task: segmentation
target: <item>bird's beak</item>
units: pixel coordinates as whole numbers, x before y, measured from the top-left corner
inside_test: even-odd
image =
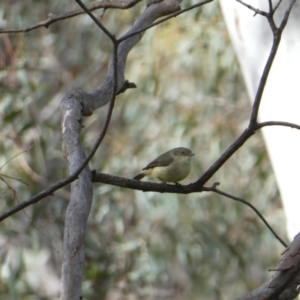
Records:
[[[194,156],[196,154],[192,153],[188,156]]]

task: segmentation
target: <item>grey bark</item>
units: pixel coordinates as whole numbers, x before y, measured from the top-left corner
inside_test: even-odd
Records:
[[[61,285],[61,300],[79,300],[81,296],[81,285],[84,262],[84,245],[86,233],[86,226],[93,196],[91,174],[87,165],[75,181],[71,185],[71,196],[70,203],[67,210],[65,224],[63,257]],[[81,122],[83,116],[88,116],[92,114],[94,110],[108,103],[112,99],[114,86],[113,57],[110,63],[106,79],[100,86],[93,91],[87,93],[83,91],[74,91],[63,99],[61,104],[62,116],[62,140],[63,155],[68,160],[70,174],[74,174],[79,169],[86,157],[80,141]],[[157,19],[180,10],[180,6],[178,2],[173,0],[166,0],[157,4],[150,5],[135,22],[127,34],[135,32],[148,26]],[[127,56],[129,52],[141,39],[143,34],[139,33],[123,41],[119,46],[118,50],[117,81],[117,90],[120,90],[124,84],[124,73],[126,65]]]

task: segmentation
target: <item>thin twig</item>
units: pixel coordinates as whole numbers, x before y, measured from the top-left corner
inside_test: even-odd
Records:
[[[255,16],[257,14],[259,14],[263,16],[267,17],[268,14],[265,12],[253,7],[253,6],[250,5],[246,3],[241,0],[235,0],[239,3],[243,5],[249,9],[255,12]]]
[[[256,129],[260,129],[264,127],[271,126],[280,126],[289,127],[293,129],[295,128],[296,129],[300,130],[300,125],[293,123],[286,122],[282,121],[268,121],[264,122],[261,122],[256,124],[255,127]]]
[[[0,177],[3,176],[4,177],[18,181],[28,186],[30,185],[28,184],[22,180],[18,178],[3,174],[4,173],[0,173]]]
[[[11,161],[20,155],[28,151],[32,148],[32,144],[30,147],[24,150],[19,153],[18,153],[6,161],[0,168],[0,171],[5,166]]]
[[[291,11],[293,7],[296,2],[296,0],[291,0],[288,2],[290,2],[289,6],[284,15],[284,17],[279,28],[281,31],[282,32],[286,25]]]
[[[250,207],[258,216],[273,234],[280,242],[283,246],[287,247],[287,243],[284,242],[271,226],[266,220],[256,207],[247,201],[241,198],[233,196],[216,188],[216,186],[214,186],[214,190],[211,190],[217,193],[226,197],[242,203]]]
[[[43,191],[23,202],[17,205],[16,206],[0,215],[0,222],[12,215],[35,203],[47,197],[48,196],[53,196],[53,193],[57,190],[65,186],[75,180],[77,178],[73,176],[74,175],[70,176],[64,180],[58,182],[49,188]]]
[[[50,13],[48,15],[48,19],[39,22],[33,25],[27,26],[29,27],[14,29],[4,29],[0,28],[0,34],[3,33],[15,33],[28,32],[38,28],[43,27],[48,28],[51,24],[56,22],[59,21],[71,18],[85,13],[83,10],[79,9],[77,10],[76,10],[61,14],[57,15]],[[105,0],[101,2],[93,4],[88,7],[89,11],[92,11],[103,8],[106,9],[110,8],[111,9],[126,9],[130,8],[134,6],[142,0],[117,1]]]
[[[0,176],[0,180],[4,182],[8,188],[10,191],[11,189],[13,196],[12,194],[11,199],[15,198],[16,197],[16,193],[15,189],[11,186],[9,184],[5,179]]]
[[[279,0],[277,4],[275,6],[273,10],[274,14],[281,3],[282,1],[282,0]]]
[[[116,41],[115,36],[108,31],[100,22],[91,12],[80,0],[75,0],[78,4],[90,17],[103,32],[114,42]]]

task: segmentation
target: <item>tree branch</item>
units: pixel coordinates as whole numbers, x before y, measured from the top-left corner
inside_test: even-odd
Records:
[[[188,7],[182,10],[180,10],[180,5],[178,8],[179,11],[176,12],[171,14],[170,15],[155,22],[150,25],[147,26],[142,29],[138,30],[135,32],[128,34],[130,33],[127,33],[118,39],[119,42],[123,42],[122,41],[135,35],[143,32],[153,27],[179,15],[195,8],[211,2],[215,0],[205,0],[198,3]],[[150,8],[152,6],[151,4]],[[149,9],[149,8],[150,7],[146,8]]]
[[[112,113],[116,94],[118,90],[123,89],[125,81],[124,74],[128,52],[142,39],[142,34],[132,36],[121,43],[117,41],[114,37],[88,10],[80,0],[76,0],[94,21],[106,34],[112,41],[114,48],[114,53],[109,65],[107,76],[105,82],[92,92],[86,93],[82,91],[75,91],[62,100],[61,107],[63,114],[62,128],[63,136],[63,154],[68,161],[71,174],[81,172],[78,179],[71,184],[71,200],[67,210],[64,235],[64,250],[62,270],[61,297],[62,300],[77,299],[81,298],[81,285],[84,260],[84,249],[86,230],[86,225],[92,201],[93,191],[90,171],[87,165],[99,147],[106,133]],[[87,116],[92,114],[94,110],[106,104],[110,99],[110,104],[105,124],[90,154],[85,159],[85,154],[80,142],[81,121],[83,116]],[[172,12],[178,8],[178,3],[172,0],[167,0],[157,5],[153,5],[151,9],[145,10],[133,25],[129,32],[133,32],[148,25],[161,16]]]
[[[244,5],[250,9],[266,17],[269,22],[271,28],[273,33],[273,43],[268,59],[264,68],[262,76],[258,87],[253,105],[250,119],[248,127],[238,138],[235,142],[232,143],[209,169],[193,184],[203,186],[221,167],[252,135],[254,135],[257,128],[257,120],[258,112],[262,97],[263,93],[267,80],[280,43],[281,35],[286,24],[291,10],[296,0],[292,0],[286,12],[279,28],[276,28],[273,18],[274,10],[268,13],[260,11],[245,3],[241,0],[236,1]],[[277,9],[277,5],[275,9]]]
[[[298,287],[300,280],[300,233],[298,233],[292,242],[283,253],[284,255],[278,266],[270,271],[276,271],[276,273],[272,276],[270,280],[255,290],[244,296],[238,298],[237,300],[273,300],[271,299],[290,300],[295,299],[299,293]]]
[[[165,192],[165,188],[160,184],[147,182],[147,186],[144,182],[138,182],[135,180],[124,178],[102,173],[98,173],[94,172],[93,182],[101,182],[118,186],[123,187],[131,188],[144,191],[151,191],[163,193]],[[52,196],[55,191],[68,184],[72,182],[74,176],[71,176],[66,179],[57,183],[51,187],[32,197],[4,213],[0,215],[0,222],[8,217],[41,200],[48,196]],[[184,187],[186,188],[184,193],[178,186],[171,185],[167,185],[169,193],[178,193],[180,194],[205,191],[206,188],[199,186],[196,182]],[[254,126],[256,130],[269,126],[281,126],[293,128],[300,130],[300,125],[292,123],[280,121],[268,121],[266,122],[258,123]]]
[[[260,11],[256,12],[264,16],[268,20],[273,36],[273,43],[271,49],[270,54],[268,58],[261,78],[259,84],[257,91],[252,108],[252,111],[250,119],[250,124],[255,124],[257,121],[258,113],[263,93],[273,62],[276,56],[277,51],[281,40],[282,33],[287,23],[289,15],[294,4],[295,4],[296,0],[292,0],[289,5],[282,20],[281,25],[277,28],[273,17],[276,9],[278,8],[278,4],[273,10],[273,6],[270,4],[268,13]],[[248,6],[240,0],[236,0],[239,2],[253,10],[252,6]]]
[[[258,216],[272,233],[280,242],[283,246],[287,247],[287,243],[285,243],[266,220],[256,207],[247,201],[238,197],[228,194],[216,188],[220,183],[215,183],[210,187],[204,187],[200,188],[199,186],[193,184],[185,185],[173,185],[162,183],[157,183],[141,181],[111,175],[103,173],[98,173],[94,170],[92,173],[92,182],[99,182],[113,185],[121,187],[133,189],[138,190],[145,192],[155,192],[166,193],[187,194],[203,192],[214,192],[236,201],[240,202],[246,205],[252,209]]]
[[[48,14],[48,19],[39,22],[33,25],[27,26],[29,27],[14,29],[1,29],[0,27],[0,34],[3,33],[11,33],[28,32],[38,28],[43,27],[48,28],[51,24],[59,21],[68,19],[86,13],[82,9],[78,9],[73,11],[61,14],[56,15],[51,13]],[[106,9],[112,8],[113,9],[126,9],[130,8],[134,6],[142,0],[139,0],[119,1],[105,0],[98,3],[96,3],[92,5],[88,6],[88,11],[92,11],[103,8]]]
[[[106,104],[112,98],[112,87],[111,82],[113,82],[113,64],[111,60],[107,77],[104,83],[95,90],[88,93],[81,91],[74,91],[63,99],[61,105],[72,105],[71,102],[71,98],[76,99],[81,103],[82,115],[84,116],[88,116],[92,114],[94,110]],[[0,215],[0,222],[10,216],[39,201],[48,196],[52,196],[55,191],[69,184],[75,180],[94,154],[103,139],[104,131],[101,132],[91,152],[78,170],[67,178],[58,182],[49,188],[41,192]],[[143,37],[140,33],[134,37],[126,37],[126,40],[121,42],[118,51],[118,87],[117,94],[125,91],[123,86],[134,87],[134,84],[127,82],[124,78],[124,71],[125,69],[127,56],[129,52],[138,41]],[[158,18],[165,15],[167,12],[172,13],[178,10],[178,3],[171,0],[166,0],[158,4],[152,5],[155,9],[145,10],[137,21],[135,22],[130,30],[130,33],[136,32],[141,24],[141,20],[144,20],[143,26],[145,27],[155,20],[151,14],[152,13]],[[80,124],[82,117],[78,115],[78,125]],[[67,104],[68,100],[70,103]]]
[[[293,129],[297,129],[300,130],[300,125],[293,123],[286,122],[282,121],[267,121],[265,122],[261,122],[256,124],[255,127],[256,130],[260,129],[264,127],[271,126],[278,126],[289,127]]]
[[[234,196],[219,190],[219,189],[216,188],[216,185],[213,186],[215,187],[213,191],[217,193],[226,197],[242,203],[250,207],[258,216],[268,228],[279,242],[284,246],[287,247],[287,243],[283,241],[280,237],[274,230],[266,220],[256,207],[247,201],[238,197]]]

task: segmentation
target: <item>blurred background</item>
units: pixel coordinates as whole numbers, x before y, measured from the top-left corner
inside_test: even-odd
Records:
[[[145,193],[108,185],[95,184],[93,205],[88,223],[86,246],[86,259],[83,283],[83,298],[92,300],[145,299],[233,299],[257,287],[272,275],[266,271],[276,265],[283,248],[252,210],[242,204],[212,193],[184,195]],[[242,78],[217,1],[195,9],[147,31],[140,43],[129,53],[125,77],[138,86],[118,96],[108,133],[90,165],[91,169],[131,179],[150,161],[169,149],[180,146],[189,147],[195,153],[192,172],[183,184],[196,181],[235,140],[247,126],[251,108]],[[68,166],[61,153],[61,113],[59,107],[61,99],[73,89],[92,90],[104,81],[112,47],[110,41],[87,16],[82,15],[25,33],[0,34],[0,43],[0,213],[4,212],[68,175]],[[28,300],[45,299],[58,299],[65,211],[70,197],[70,186],[1,222],[0,239],[0,299]],[[255,205],[282,238],[286,240],[285,221],[279,194],[261,134],[257,132],[216,174],[208,183],[221,182],[221,190],[245,199]],[[0,28],[23,28],[46,19],[49,13],[58,14],[79,8],[74,1],[6,1],[0,8]],[[119,38],[146,7],[142,2],[128,10],[108,10],[101,19],[102,23]],[[89,152],[104,123],[107,107],[103,107],[84,120],[82,135],[83,147]],[[183,8],[197,2],[187,1],[182,4]],[[102,14],[102,9],[93,13],[98,17]]]

